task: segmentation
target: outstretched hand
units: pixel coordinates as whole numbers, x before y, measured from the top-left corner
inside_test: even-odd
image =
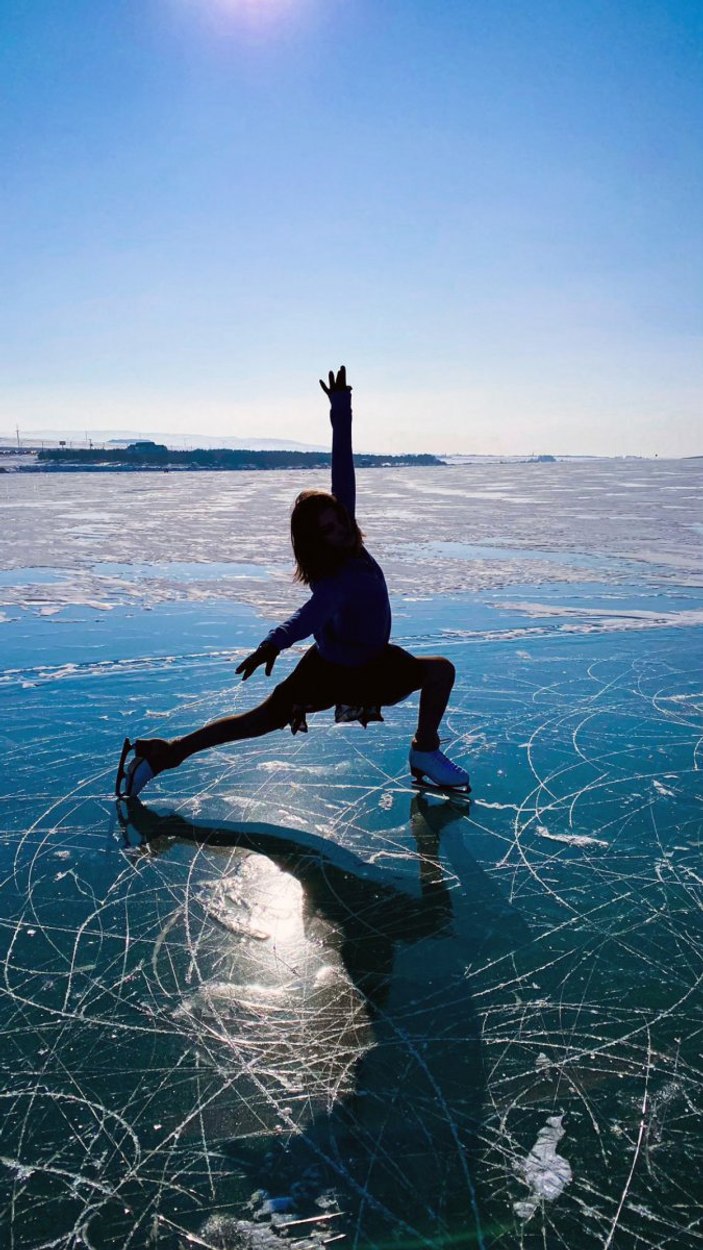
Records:
[[[336,378],[333,370],[329,371],[327,384],[320,378],[320,386],[329,398],[334,393],[350,392],[352,388],[347,383],[345,366],[340,366]]]
[[[263,642],[257,649],[243,660],[236,669],[236,673],[241,675],[245,682],[259,666],[264,665],[266,676],[270,676],[277,657],[279,653],[277,649],[269,644]]]

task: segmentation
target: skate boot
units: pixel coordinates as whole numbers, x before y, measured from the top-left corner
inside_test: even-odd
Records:
[[[409,757],[409,765],[415,784],[422,786],[428,785],[441,789],[470,792],[470,778],[468,772],[453,763],[438,749],[431,751],[420,751],[411,746]]]
[[[118,799],[136,798],[148,783],[163,770],[175,766],[170,749],[170,743],[159,739],[139,740],[132,744],[127,737],[124,742],[118,768],[115,789]],[[132,759],[127,762],[127,757],[132,752]]]

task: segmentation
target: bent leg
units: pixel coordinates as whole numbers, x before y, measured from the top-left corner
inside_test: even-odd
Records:
[[[451,661],[443,657],[427,657],[419,661],[422,666],[422,680],[417,730],[412,744],[414,749],[425,752],[434,751],[439,747],[439,726],[446,709],[455,679],[455,669]]]

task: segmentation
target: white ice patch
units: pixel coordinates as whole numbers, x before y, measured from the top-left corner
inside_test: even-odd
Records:
[[[652,783],[653,787],[661,796],[668,797],[675,797],[675,792],[656,779],[654,779]]]
[[[513,584],[583,581],[585,567],[604,581],[621,581],[623,572],[658,569],[700,586],[700,464],[673,461],[665,472],[656,462],[641,462],[637,471],[646,475],[648,488],[616,490],[613,475],[624,468],[612,461],[549,464],[549,494],[539,473],[521,463],[459,462],[436,467],[360,470],[361,520],[370,526],[370,548],[386,569],[394,593],[416,602],[438,594],[487,591]],[[49,475],[6,474],[3,483],[0,571],[22,564],[0,587],[0,604],[43,613],[80,605],[102,612],[112,607],[152,606],[177,600],[226,599],[251,606],[274,620],[290,614],[305,596],[290,580],[289,507],[297,488],[289,471],[218,473],[215,499],[211,474],[187,473],[144,477],[142,473]],[[608,628],[654,627],[663,621],[623,615]],[[149,529],[149,563],[138,559],[133,534]],[[329,472],[307,471],[304,484],[328,490]],[[560,626],[582,632],[603,629],[603,615],[596,621]],[[671,516],[666,474],[675,478],[677,518]],[[238,564],[214,559],[231,550],[235,533]],[[626,513],[613,503],[619,494],[628,496]],[[682,611],[674,623],[687,624]]]
[[[35,1168],[23,1164],[18,1160],[5,1156],[0,1156],[0,1163],[14,1174],[15,1180],[19,1182],[24,1182],[31,1178],[36,1170]]]
[[[663,612],[643,609],[591,608],[584,606],[576,608],[559,605],[519,601],[501,604],[502,609],[515,611],[532,618],[584,618],[574,624],[563,624],[558,627],[563,631],[578,632],[593,632],[596,628],[602,632],[669,627],[688,627],[703,624],[703,609],[694,608]]]
[[[514,1203],[512,1207],[520,1219],[529,1220],[542,1202],[553,1202],[572,1180],[572,1169],[567,1159],[557,1153],[557,1145],[565,1134],[562,1122],[564,1116],[551,1116],[538,1134],[536,1141],[525,1160],[516,1163],[516,1170],[530,1190],[527,1197]]]
[[[573,834],[565,833],[555,834],[550,832],[542,825],[537,825],[535,828],[540,837],[550,840],[564,843],[580,847],[594,845],[604,847],[608,847],[609,843],[605,840],[588,835]]]
[[[475,803],[477,807],[482,807],[487,809],[502,810],[507,810],[518,811],[518,805],[514,803],[502,803],[497,801],[491,802],[481,799],[476,799]]]
[[[289,760],[265,760],[257,763],[257,770],[272,773],[284,771],[288,773],[294,772],[298,775],[327,777],[332,774],[348,771],[351,766],[350,761],[342,760],[330,765],[303,765],[297,762],[293,763]]]

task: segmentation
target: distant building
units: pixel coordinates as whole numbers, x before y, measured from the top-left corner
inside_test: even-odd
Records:
[[[129,453],[144,455],[152,455],[156,454],[163,455],[167,453],[168,449],[166,445],[158,444],[153,441],[147,440],[137,441],[127,446],[126,451]]]

